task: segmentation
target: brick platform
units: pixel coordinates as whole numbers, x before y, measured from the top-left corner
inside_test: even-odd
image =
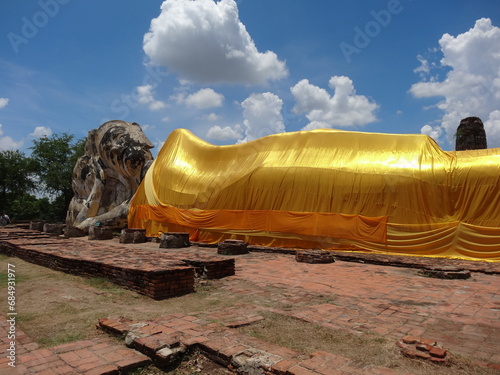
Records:
[[[89,240],[56,238],[41,235],[37,232],[26,230],[3,230],[0,239],[0,253],[21,258],[26,261],[57,270],[77,275],[95,277],[103,277],[121,286],[156,299],[163,299],[186,294],[194,291],[194,283],[195,271],[198,276],[213,279],[234,275],[234,260],[221,257],[201,254],[185,255],[130,247],[113,242],[108,245],[101,241],[97,243]]]

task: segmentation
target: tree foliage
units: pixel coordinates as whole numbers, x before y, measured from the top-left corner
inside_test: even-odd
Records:
[[[35,180],[36,166],[30,158],[18,151],[13,151],[7,150],[5,151],[0,151],[0,209],[6,212],[10,212],[13,201],[17,198],[31,192],[35,191],[36,185]]]
[[[33,142],[32,153],[30,157],[19,151],[12,151],[8,150],[0,151],[0,211],[6,212],[14,220],[30,220],[37,219],[51,221],[64,221],[69,203],[73,196],[72,185],[72,172],[78,158],[83,155],[86,139],[75,140],[73,135],[65,133],[42,138]]]
[[[53,198],[52,205],[54,219],[61,221],[65,219],[67,209],[73,196],[72,185],[72,172],[78,158],[84,153],[85,139],[80,139],[75,141],[74,136],[66,133],[59,134],[54,134],[49,137],[44,137],[34,141],[31,157],[35,167],[36,174],[41,183],[41,188]]]
[[[36,219],[40,218],[40,208],[39,199],[32,195],[28,194],[24,194],[17,197],[12,202],[9,212],[11,216],[17,220],[29,220]]]

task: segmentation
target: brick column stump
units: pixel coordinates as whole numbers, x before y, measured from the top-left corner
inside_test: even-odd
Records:
[[[295,257],[296,261],[299,262],[314,264],[324,264],[331,263],[335,262],[333,255],[329,251],[315,250],[310,250],[306,251],[297,251]]]
[[[162,233],[160,237],[160,248],[182,248],[191,246],[189,239],[189,233],[177,232],[170,232],[168,233]]]
[[[113,232],[112,228],[100,227],[90,227],[89,230],[89,235],[88,239],[91,240],[108,240],[113,238]]]
[[[127,229],[122,229],[119,241],[121,243],[142,243],[146,242],[146,230],[144,229],[139,229],[129,228]]]
[[[248,248],[248,244],[243,241],[237,240],[226,240],[224,241],[219,243],[217,253],[223,255],[235,255],[248,254],[249,252]]]

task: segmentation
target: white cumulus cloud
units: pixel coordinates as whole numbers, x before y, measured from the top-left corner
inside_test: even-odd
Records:
[[[36,127],[35,127],[34,131],[29,135],[33,137],[33,138],[37,138],[37,139],[45,137],[50,137],[53,133],[50,127],[40,126]]]
[[[209,129],[206,136],[208,139],[224,141],[231,140],[237,140],[243,138],[243,132],[241,126],[237,125],[233,127],[228,126],[222,127],[215,125]]]
[[[334,91],[333,96],[326,90],[310,83],[307,79],[303,79],[290,89],[297,102],[293,109],[296,114],[301,114],[305,113],[310,122],[303,130],[310,130],[318,128],[330,128],[335,126],[346,127],[364,125],[377,120],[375,112],[379,106],[367,97],[362,95],[357,95],[352,80],[345,76],[332,76],[329,82],[329,86]]]
[[[484,125],[487,136],[488,147],[500,147],[500,110],[493,110],[489,115],[489,116],[484,123]]]
[[[181,79],[191,81],[206,83],[220,83],[261,84],[287,76],[286,64],[278,59],[277,55],[273,51],[259,52],[256,46],[239,17],[237,5],[234,0],[221,0],[217,2],[210,0],[165,0],[161,7],[161,14],[151,21],[150,30],[144,37],[143,48],[153,64],[165,66],[179,74]]]
[[[205,89],[201,89],[195,93],[186,96],[184,95],[177,95],[177,103],[185,103],[186,105],[200,109],[206,109],[211,108],[218,107],[222,106],[224,100],[224,96],[216,92],[212,89],[208,88],[203,88]]]
[[[267,91],[266,93],[253,94],[242,102],[244,120],[243,125],[245,136],[244,138],[238,141],[242,142],[250,141],[272,134],[285,132],[285,126],[283,120],[282,113],[283,101],[276,95]]]
[[[421,129],[421,134],[424,134],[429,136],[435,140],[437,142],[438,142],[442,134],[442,128],[439,126],[433,126],[426,124]]]
[[[283,101],[276,95],[269,92],[253,94],[241,103],[243,110],[243,125],[221,127],[217,125],[210,128],[207,133],[207,138],[221,140],[235,140],[239,143],[246,142],[272,134],[285,132],[285,126],[283,120],[282,113]]]
[[[221,116],[215,113],[211,113],[204,116],[203,115],[203,119],[207,120],[208,121],[213,122],[219,120],[223,116]]]
[[[166,104],[164,102],[156,100],[153,93],[153,85],[144,85],[136,87],[137,93],[137,99],[139,103],[148,105],[149,109],[153,110],[158,110],[166,107]]]
[[[4,133],[2,129],[3,124],[0,124],[0,150],[17,150],[23,145],[23,141],[16,142],[12,137],[8,136],[3,136]]]
[[[8,105],[9,101],[9,99],[7,98],[0,98],[0,109],[3,108]]]
[[[461,119],[471,116],[477,116],[483,120],[487,136],[488,147],[500,147],[500,123],[499,119],[500,85],[500,28],[493,26],[489,18],[478,19],[473,28],[455,37],[445,33],[439,41],[440,51],[443,56],[440,63],[439,69],[449,69],[444,80],[428,80],[424,77],[421,82],[412,85],[410,91],[416,98],[433,97],[442,97],[443,99],[437,103],[437,108],[443,111],[443,115],[438,126],[445,136],[448,143],[454,146],[454,135]],[[423,67],[418,73],[430,74],[430,68],[427,72]],[[423,130],[429,131],[424,125]]]

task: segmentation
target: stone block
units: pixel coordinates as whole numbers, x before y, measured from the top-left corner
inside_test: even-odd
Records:
[[[128,228],[126,229],[122,229],[119,241],[121,243],[142,243],[146,242],[146,230],[144,229],[138,229]]]
[[[30,224],[30,230],[44,231],[43,230],[43,229],[45,222],[41,221],[31,221]]]
[[[182,248],[191,246],[189,239],[189,233],[177,232],[170,232],[168,233],[162,233],[160,239],[160,243],[159,248]]]
[[[89,240],[108,240],[113,238],[113,232],[112,228],[100,227],[90,227],[89,230]]]
[[[44,224],[43,225],[43,232],[59,236],[63,234],[63,230],[65,226],[64,224],[58,224],[46,223]]]
[[[219,243],[218,246],[218,254],[225,255],[233,255],[248,254],[249,252],[248,248],[248,244],[243,241],[235,240],[226,240],[224,241]]]
[[[66,226],[65,233],[65,237],[71,238],[72,237],[82,237],[86,236],[86,234],[84,230],[74,227],[70,226]]]

